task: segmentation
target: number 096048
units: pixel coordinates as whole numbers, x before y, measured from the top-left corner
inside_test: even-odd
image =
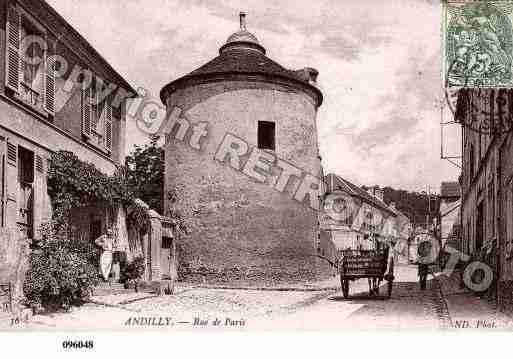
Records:
[[[62,345],[63,349],[93,349],[94,347],[94,342],[91,340],[87,341],[75,340],[67,340],[62,342]]]

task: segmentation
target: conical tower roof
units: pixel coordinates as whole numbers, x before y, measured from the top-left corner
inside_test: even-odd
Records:
[[[309,76],[305,75],[305,71],[309,71],[313,76],[317,76],[317,71],[313,69],[305,69],[297,71],[289,70],[272,60],[266,56],[266,50],[260,43],[256,36],[246,29],[246,17],[245,13],[240,13],[240,29],[236,32],[229,36],[226,42],[219,50],[219,56],[185,76],[171,82],[162,89],[160,95],[162,101],[165,105],[167,96],[179,88],[204,82],[205,80],[212,81],[220,81],[235,77],[253,76],[261,76],[264,81],[277,82],[283,81],[291,83],[303,89],[312,94],[316,101],[319,107],[322,102],[322,93],[314,86],[309,82]]]

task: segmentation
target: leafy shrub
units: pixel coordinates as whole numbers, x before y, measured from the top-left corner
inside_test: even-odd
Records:
[[[30,255],[30,266],[24,284],[24,293],[29,305],[36,308],[43,307],[47,310],[69,309],[70,305],[79,305],[89,296],[93,287],[99,282],[99,273],[97,267],[97,249],[93,244],[82,240],[72,239],[66,236],[64,231],[57,232],[55,224],[49,223],[41,227],[41,239]]]
[[[137,256],[130,262],[125,266],[123,272],[122,270],[121,277],[122,275],[121,281],[127,283],[136,283],[141,279],[144,274],[145,270],[145,259],[141,256]]]
[[[164,172],[164,150],[157,145],[158,137],[152,137],[151,142],[143,147],[136,145],[133,150],[126,158],[126,177],[129,188],[133,192],[135,197],[139,198],[146,203],[153,209],[160,213],[164,212],[163,204]]]

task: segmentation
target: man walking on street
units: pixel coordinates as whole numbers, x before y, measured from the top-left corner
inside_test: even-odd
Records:
[[[421,290],[425,290],[426,288],[426,284],[427,278],[429,271],[429,265],[427,264],[425,264],[419,261],[418,266],[418,273],[420,288]]]
[[[431,261],[431,248],[432,246],[430,240],[424,240],[419,243],[418,250],[418,274],[420,287],[421,291],[426,289],[426,285],[427,277],[429,273],[429,264]]]

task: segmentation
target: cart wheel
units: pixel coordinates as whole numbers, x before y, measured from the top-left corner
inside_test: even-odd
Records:
[[[374,296],[374,295],[378,296],[379,294],[379,288],[378,279],[376,278],[370,278],[369,281],[369,296]]]
[[[391,281],[388,281],[388,298],[390,298],[392,293],[393,284],[393,280],[389,280]]]
[[[349,295],[349,280],[345,279],[343,280],[341,279],[342,284],[342,288],[343,296],[346,300],[347,299]]]
[[[375,291],[375,295],[378,296],[379,296],[380,286],[381,281],[382,280],[378,279],[376,284]]]

